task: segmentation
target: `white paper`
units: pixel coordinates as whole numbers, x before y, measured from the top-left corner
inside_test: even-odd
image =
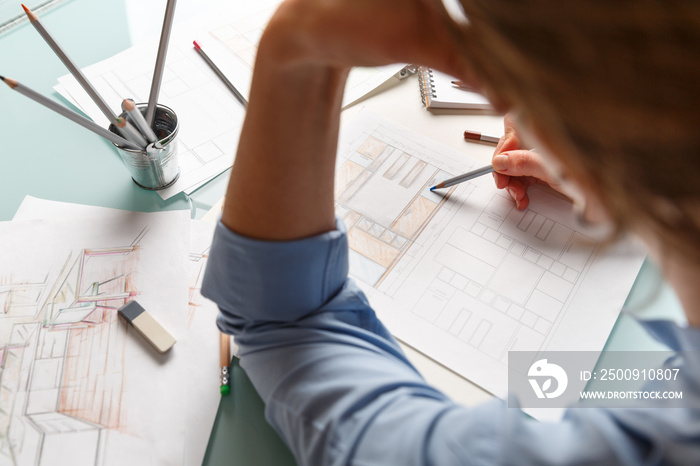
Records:
[[[179,342],[165,355],[159,354],[117,315],[116,310],[129,299],[136,299],[177,341],[184,336],[187,286],[186,257],[181,253],[188,248],[188,215],[182,211],[151,214],[119,212],[112,216],[75,218],[55,212],[54,217],[62,220],[27,220],[0,223],[0,236],[4,245],[0,252],[0,295],[3,301],[0,317],[0,345],[3,355],[2,388],[2,413],[7,442],[2,443],[2,452],[20,465],[55,464],[94,465],[144,464],[180,464],[184,453],[184,436],[184,420],[172,410],[185,394],[182,373],[186,345]]]
[[[245,96],[249,95],[254,63],[259,40],[269,20],[281,2],[280,0],[259,0],[255,2],[237,1],[231,2],[225,7],[216,9],[216,14],[206,14],[196,21],[207,33],[207,38],[213,39],[221,45],[221,49],[214,49],[212,58],[220,67],[238,90]],[[401,63],[377,67],[358,67],[351,70],[346,86],[342,104],[343,108],[352,104],[388,80],[406,66]]]
[[[507,352],[513,350],[602,350],[646,254],[628,240],[603,249],[593,244],[594,233],[578,225],[570,203],[543,189],[530,188],[530,209],[518,211],[507,194],[495,188],[491,175],[430,193],[430,186],[483,165],[454,150],[372,114],[364,112],[341,135],[336,176],[336,211],[347,224],[351,263],[350,272],[366,292],[375,310],[395,336],[495,395],[503,397],[507,391]]]
[[[188,220],[187,212],[182,211],[158,214],[135,214],[147,216],[174,215],[183,218],[169,228],[166,234],[174,238],[179,237],[188,242],[184,249],[180,248],[177,253],[184,261],[184,268],[179,269],[178,289],[168,287],[166,292],[175,294],[172,299],[178,299],[178,315],[177,324],[181,330],[176,337],[178,341],[171,351],[178,349],[177,365],[167,365],[169,379],[174,379],[177,395],[172,391],[164,391],[161,395],[167,407],[157,412],[147,406],[140,407],[151,415],[180,424],[179,437],[174,437],[169,433],[156,433],[153,441],[163,445],[178,445],[173,462],[153,464],[181,464],[186,465],[202,463],[219,404],[219,340],[215,320],[218,310],[215,304],[201,296],[199,292],[213,233],[214,224]],[[101,222],[132,213],[105,208],[63,203],[26,197],[16,215],[14,220],[30,218],[80,219]]]
[[[186,23],[179,22],[171,36],[158,102],[174,110],[179,119],[178,154],[181,173],[174,185],[156,192],[165,200],[181,192],[191,193],[204,183],[232,166],[245,111],[243,107],[193,47],[193,41],[197,40],[213,61],[244,96],[248,97],[252,75],[252,66],[260,35],[280,1],[248,2],[239,0],[223,8],[207,13]],[[148,102],[153,71],[158,45],[158,36],[149,41],[131,48],[114,56],[83,69],[84,74],[117,115],[124,98],[131,98],[138,103]],[[355,69],[349,76],[343,105],[349,105],[389,79],[401,69],[403,65],[391,65],[386,67]],[[110,124],[97,106],[84,91],[71,74],[59,78],[59,84],[53,88],[65,98],[76,105],[94,121],[105,128]]]
[[[175,31],[171,37],[159,98],[159,103],[173,109],[178,116],[179,128],[177,139],[180,176],[171,187],[157,191],[164,200],[184,191],[197,188],[200,184],[226,170],[232,165],[245,110],[198,54],[192,45],[193,35]],[[145,103],[148,99],[157,47],[157,40],[153,42],[133,47],[110,58],[84,69],[84,74],[117,114],[124,98],[132,98],[138,103]],[[76,103],[90,118],[103,127],[108,127],[109,123],[103,114],[70,74],[59,78],[60,87],[55,89],[70,101]]]

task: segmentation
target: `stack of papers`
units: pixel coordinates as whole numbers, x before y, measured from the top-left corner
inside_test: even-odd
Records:
[[[190,194],[208,181],[232,166],[245,111],[243,107],[193,48],[193,41],[197,40],[205,51],[240,92],[247,98],[249,93],[258,41],[269,19],[279,4],[279,0],[252,2],[236,0],[223,10],[204,14],[201,18],[189,21],[185,29],[176,27],[171,37],[158,103],[174,109],[179,119],[178,156],[181,173],[179,179],[171,186],[157,192],[164,200],[182,192]],[[105,100],[116,111],[126,97],[141,103],[147,103],[158,45],[158,36],[149,41],[81,70]],[[403,64],[375,68],[359,68],[350,72],[343,105],[351,104],[389,79],[402,69]],[[110,123],[71,74],[60,78],[55,90],[75,105],[97,123],[106,128]]]

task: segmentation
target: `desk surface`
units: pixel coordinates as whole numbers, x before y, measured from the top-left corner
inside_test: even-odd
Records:
[[[198,218],[223,195],[227,182],[227,172],[188,197],[182,193],[165,202],[156,193],[140,189],[132,182],[117,153],[109,143],[11,91],[0,89],[5,110],[1,115],[0,134],[3,143],[0,161],[0,187],[3,199],[0,209],[0,220],[10,220],[26,195],[62,201],[141,211],[188,209]],[[86,0],[71,0],[44,15],[43,20],[80,67],[106,58],[132,45],[131,36],[141,39],[159,32],[160,20],[150,23],[143,20],[144,12],[134,16],[135,1],[93,2]],[[492,147],[465,142],[461,136],[464,128],[501,135],[501,118],[483,114],[468,114],[452,111],[428,112],[421,105],[415,77],[401,81],[393,79],[379,90],[343,113],[343,123],[365,107],[486,162],[490,159]],[[222,401],[207,457],[207,464],[219,464],[240,453],[242,445],[255,446],[257,437],[273,433],[261,420],[262,405],[237,365],[234,370],[234,395]],[[51,88],[67,71],[29,24],[24,24],[0,36],[0,61],[3,75],[17,79],[38,91],[65,103]],[[676,297],[663,282],[657,269],[646,262],[625,307],[643,318],[660,317],[682,320],[682,311]],[[472,405],[490,398],[489,394],[414,350],[406,348],[408,355],[430,382],[460,403]],[[637,349],[656,349],[656,345],[631,317],[622,314],[605,347],[610,350]],[[291,459],[277,439],[260,443],[259,464],[285,463]],[[182,11],[191,11],[202,2],[185,1],[177,6]],[[94,37],[102,39],[86,44],[84,37]],[[109,22],[85,20],[90,18],[109,18]],[[77,24],[81,34],[70,34]]]

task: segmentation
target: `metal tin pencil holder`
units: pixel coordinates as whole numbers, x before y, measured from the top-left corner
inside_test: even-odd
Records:
[[[134,182],[140,187],[150,190],[159,190],[169,187],[177,181],[180,173],[177,156],[177,142],[176,138],[179,128],[177,116],[173,110],[159,103],[156,107],[152,128],[158,139],[155,143],[149,144],[145,150],[138,150],[126,148],[114,143]],[[136,108],[145,116],[147,104],[136,104]],[[115,125],[111,124],[108,129],[115,134],[121,134]],[[127,114],[123,112],[119,117],[126,118]]]

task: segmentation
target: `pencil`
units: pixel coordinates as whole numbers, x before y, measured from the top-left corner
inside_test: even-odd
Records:
[[[64,64],[86,92],[95,103],[110,122],[114,122],[116,115],[112,111],[104,100],[94,88],[83,74],[62,49],[49,33],[43,26],[36,15],[22,3],[22,6],[26,13],[31,23],[37,31],[58,57]]]
[[[489,143],[495,145],[497,145],[501,138],[494,136],[486,135],[479,132],[469,131],[464,131],[464,138],[468,140],[479,141]]]
[[[434,191],[436,189],[440,189],[449,187],[472,179],[478,177],[485,175],[494,171],[493,165],[489,165],[484,167],[471,171],[462,175],[457,176],[444,181],[430,188],[430,191]]]
[[[141,150],[138,146],[114,133],[100,126],[88,119],[68,109],[12,79],[0,76],[0,79],[6,83],[10,88],[65,117],[91,131],[105,138],[119,146],[137,150]]]
[[[122,104],[122,108],[132,120],[141,133],[149,143],[156,142],[158,138],[146,121],[141,111],[137,109],[133,100],[129,99],[125,99]]]
[[[193,41],[194,46],[197,51],[200,55],[210,67],[219,77],[232,92],[236,98],[244,107],[247,107],[247,100],[243,96],[236,88],[228,79],[220,69],[215,64],[204,51],[201,46],[197,41]]]
[[[144,137],[132,126],[127,124],[127,120],[121,117],[117,117],[114,122],[115,126],[125,135],[127,139],[134,143],[142,149],[145,149],[148,143]]]
[[[166,8],[156,60],[150,91],[145,119],[150,128],[153,124],[154,116],[161,84],[164,67],[174,15],[176,0],[168,0]]]
[[[454,80],[450,82],[455,87],[470,91],[474,91],[474,88],[470,86],[462,81],[458,80]]]
[[[220,331],[220,357],[221,379],[220,391],[222,395],[228,395],[230,392],[230,364],[231,360],[230,349],[230,336]]]

